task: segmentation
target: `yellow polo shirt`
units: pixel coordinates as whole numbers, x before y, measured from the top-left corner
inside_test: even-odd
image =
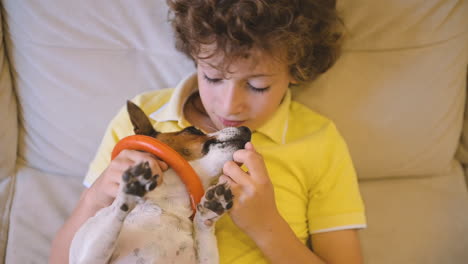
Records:
[[[277,206],[282,216],[289,224],[299,239],[305,244],[310,234],[337,230],[363,228],[366,224],[363,202],[360,195],[356,176],[346,144],[331,121],[300,104],[291,100],[290,92],[288,91],[280,106],[271,118],[252,134],[252,141],[257,151],[263,155],[274,189]],[[162,132],[178,131],[190,125],[183,115],[183,106],[188,96],[197,90],[197,82],[196,75],[192,75],[185,79],[174,89],[157,90],[142,94],[133,99],[150,117],[156,130]],[[220,253],[221,263],[267,263],[262,254],[251,239],[235,226],[227,214],[216,223],[216,233]],[[111,122],[85,179],[84,184],[89,187],[109,164],[111,151],[118,140],[134,133],[125,106]]]

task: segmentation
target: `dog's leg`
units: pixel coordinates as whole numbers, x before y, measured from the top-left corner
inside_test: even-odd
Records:
[[[233,203],[232,199],[233,197],[232,192],[226,184],[218,184],[208,188],[204,196],[198,205],[194,220],[194,233],[198,260],[200,264],[215,264],[219,263],[219,254],[217,246],[217,241],[214,232],[214,225],[217,220],[232,207]],[[206,221],[212,222],[207,226]]]
[[[158,175],[153,176],[150,168],[148,162],[144,162],[132,167],[125,171],[122,177],[123,179],[118,195],[111,205],[98,211],[96,215],[92,217],[81,227],[73,238],[70,250],[70,263],[108,263],[112,255],[125,218],[147,192],[152,190],[156,187]]]

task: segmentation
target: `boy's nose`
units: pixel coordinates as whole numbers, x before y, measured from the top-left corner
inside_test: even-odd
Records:
[[[229,88],[225,95],[220,95],[225,99],[221,100],[223,101],[223,106],[222,104],[224,114],[228,116],[225,117],[229,117],[229,115],[236,115],[240,113],[244,110],[244,106],[246,101],[245,95],[246,96],[243,92],[242,87],[238,85],[236,85]]]

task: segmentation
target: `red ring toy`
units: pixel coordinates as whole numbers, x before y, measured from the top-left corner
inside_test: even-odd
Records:
[[[185,185],[190,197],[191,206],[193,211],[192,218],[196,211],[196,206],[200,201],[204,193],[203,186],[197,174],[188,162],[178,153],[173,149],[164,143],[152,137],[143,135],[131,135],[122,139],[117,143],[112,152],[112,161],[123,149],[138,150],[148,152],[153,154],[168,164],[179,176]]]

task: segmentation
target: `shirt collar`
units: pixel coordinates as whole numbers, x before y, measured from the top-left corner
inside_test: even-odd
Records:
[[[175,89],[169,101],[158,110],[150,114],[150,118],[158,122],[176,121],[180,127],[184,128],[190,125],[188,121],[184,119],[183,108],[185,102],[191,94],[198,90],[197,77],[195,73],[187,77],[180,82]],[[284,144],[286,140],[286,134],[288,127],[288,122],[289,110],[291,102],[291,91],[288,89],[278,108],[270,119],[255,131],[265,135],[278,144]]]
[[[269,120],[260,127],[256,131],[267,136],[276,143],[281,144],[286,144],[286,135],[288,128],[289,115],[289,111],[291,103],[291,94],[290,89],[288,89],[278,108]]]
[[[193,93],[198,90],[197,78],[197,74],[191,74],[182,80],[176,87],[168,102],[161,107],[156,111],[149,115],[149,117],[158,122],[177,121],[180,127],[184,128],[190,124],[185,119],[183,113],[183,107],[186,101],[190,96]]]

